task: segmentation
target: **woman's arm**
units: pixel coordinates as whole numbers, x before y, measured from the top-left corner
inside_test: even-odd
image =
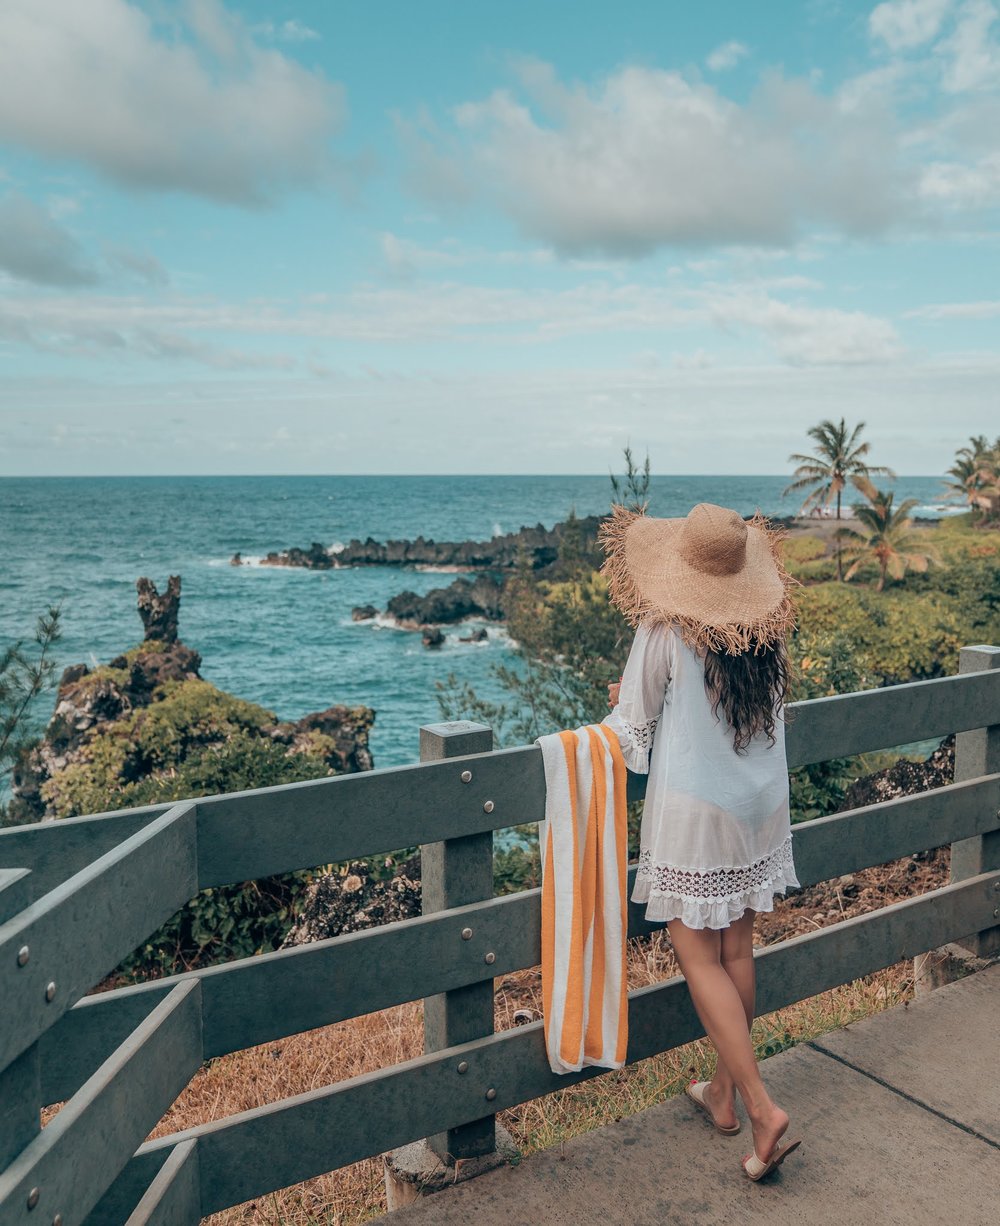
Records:
[[[617,734],[627,766],[635,773],[647,773],[654,733],[662,712],[664,697],[671,671],[670,634],[663,624],[641,623],[637,630],[621,682],[609,684],[609,702],[614,709],[602,722]]]

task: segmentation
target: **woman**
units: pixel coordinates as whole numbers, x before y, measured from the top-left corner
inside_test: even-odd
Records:
[[[743,1170],[755,1181],[777,1167],[801,1142],[780,1143],[789,1125],[789,1115],[770,1098],[760,1076],[750,1036],[755,1007],[754,914],[773,909],[773,896],[799,885],[794,868],[782,713],[788,679],[785,638],[793,623],[789,577],[779,561],[779,536],[760,515],[748,524],[735,511],[700,503],[683,519],[655,519],[619,506],[601,529],[610,598],[637,630],[621,682],[609,686],[610,715],[603,721],[616,731],[629,769],[649,775],[641,827],[639,861],[632,901],[646,904],[646,919],[665,923],[699,1017],[719,1056],[713,1081],[690,1083],[686,1092],[726,1135],[740,1132],[734,1101],[738,1089],[751,1122],[754,1152],[743,1160]]]

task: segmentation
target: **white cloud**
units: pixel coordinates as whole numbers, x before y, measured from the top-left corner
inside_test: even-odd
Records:
[[[255,23],[251,28],[252,33],[272,40],[290,43],[298,43],[321,40],[319,32],[307,26],[301,20],[293,18],[277,24],[270,21]]]
[[[446,248],[430,248],[388,232],[380,234],[381,253],[387,269],[394,276],[411,276],[419,271],[437,268],[458,266],[466,262],[457,250]]]
[[[888,0],[875,7],[869,17],[869,29],[872,36],[882,41],[892,51],[911,50],[927,43],[936,36],[951,5],[951,0]]]
[[[190,0],[174,27],[157,26],[146,11],[124,0],[5,0],[0,55],[0,139],[44,155],[84,162],[125,187],[186,192],[230,203],[258,205],[289,186],[315,183],[335,174],[328,143],[344,117],[340,87],[274,49],[259,47],[242,23],[216,0]]]
[[[293,43],[298,42],[316,41],[321,38],[320,34],[297,19],[290,19],[283,22],[276,33],[279,40]]]
[[[478,195],[506,212],[525,234],[551,244],[561,255],[593,253],[635,257],[663,244],[788,243],[807,224],[823,223],[854,236],[885,231],[903,210],[908,178],[899,161],[893,119],[875,98],[847,110],[803,82],[768,76],[746,106],[730,101],[710,85],[686,80],[679,73],[632,66],[619,70],[593,88],[562,83],[548,64],[530,63],[520,67],[527,102],[505,90],[455,108],[453,128],[435,131],[426,119],[410,131],[415,181],[442,205]]]
[[[1000,317],[1000,300],[985,300],[974,302],[931,304],[906,312],[906,317],[936,320],[953,318],[962,319],[988,319]]]
[[[383,232],[379,237],[379,245],[387,271],[394,276],[410,277],[418,273],[437,269],[486,264],[499,266],[520,265],[549,266],[554,260],[553,251],[546,249],[493,249],[467,244],[451,238],[436,246],[424,245],[389,232]]]
[[[967,0],[960,10],[955,29],[948,39],[942,40],[934,50],[947,59],[942,78],[943,89],[952,93],[962,93],[986,87],[996,89],[1000,75],[1000,44],[990,37],[990,30],[999,17],[995,5],[986,0]]]
[[[970,164],[939,162],[930,163],[923,170],[919,189],[922,197],[952,207],[968,209],[984,208],[1000,203],[1000,153],[993,153],[983,157]]]
[[[792,365],[863,365],[888,363],[903,355],[903,346],[893,326],[887,321],[859,311],[807,307],[782,301],[765,294],[736,294],[722,297],[710,304],[711,315],[724,325],[740,325],[758,329],[772,344],[778,356]]]
[[[569,338],[639,334],[679,335],[684,330],[744,335],[760,358],[773,356],[792,365],[845,365],[890,362],[902,352],[899,340],[889,322],[864,313],[802,305],[776,297],[764,283],[711,285],[690,289],[594,281],[566,289],[515,288],[442,283],[358,288],[328,303],[303,304],[297,311],[280,302],[231,303],[177,296],[154,300],[132,297],[92,296],[85,301],[38,296],[6,299],[4,333],[8,340],[52,352],[88,355],[120,352],[125,356],[182,357],[224,369],[252,366],[292,369],[291,358],[259,351],[255,338],[388,344],[441,341],[454,345],[537,347]],[[243,350],[219,345],[210,337],[244,337]]]
[[[715,48],[706,58],[706,64],[709,69],[715,72],[725,71],[734,67],[738,62],[749,54],[749,49],[743,44],[733,39]]]
[[[182,361],[223,371],[252,370],[291,370],[296,363],[288,355],[257,352],[221,345],[189,332],[176,318],[163,320],[167,313],[134,300],[90,299],[83,301],[71,299],[16,300],[9,298],[0,299],[0,341],[26,346],[41,352],[87,358],[115,356],[121,359],[143,359]]]
[[[104,255],[110,266],[118,271],[123,272],[151,286],[166,286],[169,281],[169,276],[158,260],[148,252],[140,252],[124,244],[106,243],[104,247]]]
[[[0,199],[0,269],[17,279],[42,285],[67,287],[90,285],[98,280],[97,273],[86,258],[77,240],[54,221],[51,215],[32,201],[20,194],[12,193]]]

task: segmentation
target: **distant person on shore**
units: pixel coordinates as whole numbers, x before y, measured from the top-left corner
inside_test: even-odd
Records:
[[[760,515],[748,524],[735,511],[700,503],[684,518],[659,520],[618,505],[601,531],[610,598],[637,630],[621,682],[609,685],[609,713],[604,722],[616,731],[629,769],[649,775],[642,818],[639,864],[631,901],[646,903],[646,920],[665,924],[697,1012],[719,1056],[713,1080],[691,1082],[685,1091],[723,1134],[739,1133],[734,1094],[738,1090],[751,1122],[754,1150],[741,1162],[746,1175],[756,1181],[773,1170],[802,1142],[781,1144],[790,1116],[770,1098],[761,1078],[749,1032],[755,1014],[754,915],[773,910],[773,896],[799,886],[793,862],[783,712],[788,683],[786,636],[793,623],[789,578],[780,561],[779,535]]]

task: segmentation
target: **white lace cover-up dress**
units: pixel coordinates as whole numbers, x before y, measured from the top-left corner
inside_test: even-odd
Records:
[[[629,769],[649,775],[641,825],[639,862],[631,901],[646,904],[646,920],[660,922],[679,918],[687,927],[721,929],[742,916],[748,906],[756,911],[773,911],[773,896],[799,885],[793,864],[788,777],[781,710],[775,722],[774,746],[763,732],[752,739],[744,754],[735,753],[733,734],[721,707],[717,717],[705,688],[703,659],[685,643],[675,627],[643,622],[638,627],[620,687],[619,702],[603,722],[617,733]]]

